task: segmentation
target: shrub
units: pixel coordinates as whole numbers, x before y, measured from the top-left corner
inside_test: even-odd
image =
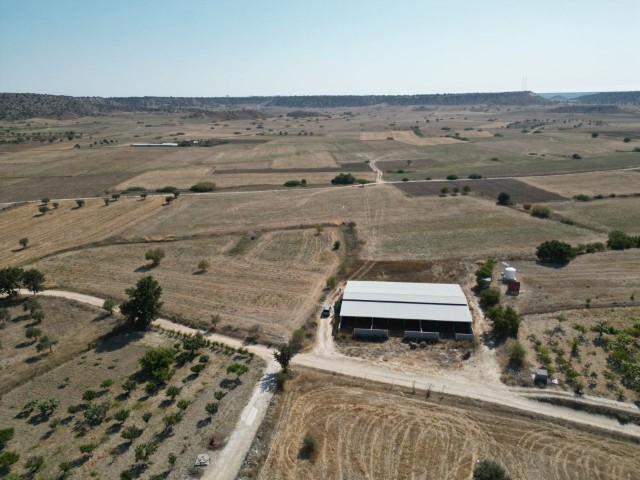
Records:
[[[168,463],[172,466],[176,463],[177,459],[177,456],[173,453],[169,453],[168,458]]]
[[[33,474],[41,469],[44,464],[44,458],[41,456],[32,456],[27,459],[25,463],[25,468],[30,472],[28,473]]]
[[[540,205],[533,205],[531,208],[531,215],[538,218],[549,218],[551,212],[550,211],[549,207],[544,206]]]
[[[297,187],[301,185],[301,182],[298,180],[289,180],[284,183],[285,188],[286,187]]]
[[[19,240],[19,245],[23,248],[21,249],[26,249],[28,245],[29,242],[28,238],[24,237]]]
[[[200,364],[193,365],[190,369],[191,372],[197,375],[199,375],[205,369],[205,365],[201,363],[198,363]]]
[[[490,289],[483,290],[480,294],[480,304],[483,308],[487,308],[492,307],[498,304],[500,300],[500,293],[497,289],[489,288]]]
[[[510,361],[518,367],[522,367],[526,356],[526,351],[520,342],[514,341],[511,345],[509,350],[510,354]]]
[[[143,430],[137,427],[133,426],[129,426],[124,429],[121,433],[121,437],[126,440],[132,441],[137,438],[141,436]]]
[[[60,478],[68,478],[71,474],[72,468],[73,470],[73,466],[72,462],[64,461],[59,463]]]
[[[506,473],[502,466],[497,463],[493,461],[487,460],[482,460],[475,466],[473,474],[473,480],[510,480],[510,477]]]
[[[459,179],[458,178],[458,176],[454,174],[449,174],[446,178],[447,180],[451,180],[451,181]]]
[[[13,438],[15,433],[14,428],[7,428],[0,430],[0,449],[4,448],[9,441]]]
[[[107,298],[104,302],[102,308],[112,314],[114,309],[117,305],[117,301],[115,299],[111,298]]]
[[[301,449],[301,453],[305,458],[309,458],[311,456],[315,453],[317,447],[315,438],[307,433],[303,440],[303,444]]]
[[[129,418],[130,414],[129,410],[123,409],[120,410],[114,414],[114,419],[119,422],[123,423]]]
[[[99,445],[92,443],[88,443],[90,444],[84,444],[79,447],[79,449],[80,453],[85,454],[91,454],[98,446]]]
[[[591,134],[591,138],[597,138],[599,135],[600,134],[596,132],[592,132]]]
[[[111,379],[106,379],[100,384],[100,388],[105,389],[109,389],[114,383],[115,382]]]
[[[224,391],[216,391],[214,394],[214,398],[219,401],[223,399],[226,394]]]
[[[145,392],[147,395],[151,395],[155,394],[158,390],[160,385],[158,383],[154,382],[147,382],[144,388]]]
[[[45,205],[38,207],[38,211],[43,215],[45,215],[49,210],[49,208]]]
[[[517,335],[521,321],[519,316],[513,308],[509,306],[505,309],[501,305],[497,305],[488,309],[487,316],[493,324],[493,329],[495,334],[500,337],[508,336],[517,337]]]
[[[0,456],[0,469],[6,469],[17,462],[21,456],[17,453],[12,451],[4,451]]]
[[[156,192],[161,193],[173,193],[180,190],[177,187],[173,186],[163,186],[165,187],[158,188],[156,191]]]
[[[287,379],[287,378],[286,374],[282,371],[281,371],[276,374],[275,381],[277,390],[280,391],[284,390],[284,387],[286,383]]]
[[[99,404],[90,404],[84,413],[84,417],[89,423],[93,425],[97,425],[103,422],[110,407],[110,403],[107,401]]]
[[[219,408],[219,403],[207,403],[205,407],[205,412],[211,416],[212,416],[216,414]]]
[[[186,410],[190,404],[190,402],[189,401],[185,399],[180,399],[182,400],[178,401],[176,405],[178,409],[182,410]]]
[[[569,244],[556,240],[551,240],[543,243],[538,246],[536,251],[536,255],[541,261],[551,263],[566,263],[575,257],[575,252]]]
[[[42,201],[41,199],[42,204],[46,205],[50,202],[50,198],[48,197],[44,197],[43,199],[42,197]]]
[[[147,251],[145,255],[145,259],[151,261],[153,266],[158,266],[163,258],[165,257],[165,253],[163,249],[159,248],[155,248]]]
[[[481,179],[482,177],[482,175],[475,173],[471,173],[468,178],[471,179]]]
[[[82,395],[82,399],[85,401],[90,401],[94,400],[97,396],[97,392],[92,390],[86,390]]]
[[[128,380],[123,383],[122,388],[129,396],[131,392],[137,388],[137,384],[136,382],[131,380]]]
[[[631,140],[629,137],[625,137],[623,140],[624,143],[628,143],[632,141]]]
[[[588,195],[584,194],[580,194],[573,196],[573,199],[577,201],[579,201],[586,202],[591,200],[591,199]]]
[[[174,412],[164,416],[162,419],[162,421],[166,429],[168,429],[180,422],[182,418],[182,413]]]
[[[462,189],[463,193],[463,194],[467,194],[471,191],[471,187],[468,185],[464,185]]]
[[[195,192],[210,192],[215,190],[216,184],[212,182],[208,181],[201,181],[203,182],[198,182],[198,183],[191,186],[189,190]]]
[[[637,240],[620,230],[614,230],[609,233],[607,242],[607,246],[613,250],[620,250],[632,248],[636,246],[639,246]]]
[[[239,377],[248,372],[249,369],[247,365],[240,363],[234,362],[228,366],[226,370],[227,374],[234,374],[238,377]]]
[[[145,412],[142,416],[143,421],[147,424],[152,416],[152,413],[150,412]]]
[[[576,153],[574,153],[571,158],[574,159],[582,159],[581,155],[580,155]]]
[[[447,194],[449,190],[448,189],[447,187],[442,187],[440,191],[443,196]]]
[[[164,382],[168,380],[171,376],[170,368],[175,360],[175,355],[173,349],[169,348],[157,348],[148,350],[139,360],[139,363],[145,372],[150,374],[159,381]]]
[[[633,152],[640,152],[640,147],[635,147],[633,150]]]
[[[200,272],[206,272],[210,267],[210,263],[206,260],[204,259],[199,261],[197,267]]]
[[[337,283],[337,280],[335,276],[333,275],[332,275],[327,279],[325,288],[327,289],[331,289],[335,287]]]
[[[170,397],[172,400],[181,393],[181,389],[174,385],[170,386],[165,390],[166,396]]]

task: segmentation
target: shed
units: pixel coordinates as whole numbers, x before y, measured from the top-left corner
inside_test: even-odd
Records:
[[[537,369],[535,373],[534,379],[534,383],[541,383],[546,384],[548,380],[549,374],[548,376],[548,371],[545,369]]]

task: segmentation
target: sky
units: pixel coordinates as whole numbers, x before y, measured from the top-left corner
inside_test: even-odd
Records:
[[[536,92],[580,92],[640,90],[640,0],[593,1],[589,0],[422,1],[246,0],[0,0],[0,92],[23,92],[89,96],[202,96],[385,94],[413,94],[520,91],[526,76],[528,89]]]

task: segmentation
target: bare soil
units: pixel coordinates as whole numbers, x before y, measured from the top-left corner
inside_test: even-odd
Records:
[[[501,192],[507,193],[511,196],[511,200],[516,203],[522,203],[549,202],[566,200],[566,198],[552,192],[535,187],[514,179],[480,179],[476,180],[464,180],[441,182],[410,182],[394,183],[394,185],[402,191],[412,196],[441,195],[441,189],[445,187],[449,190],[449,195],[456,186],[461,191],[464,186],[468,185],[474,192],[492,199],[496,199]]]

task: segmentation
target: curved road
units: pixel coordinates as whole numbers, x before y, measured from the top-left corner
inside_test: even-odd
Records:
[[[292,366],[302,366],[387,384],[392,389],[396,386],[424,391],[428,390],[435,395],[442,393],[464,397],[508,407],[553,418],[569,421],[614,432],[620,432],[640,438],[640,426],[629,424],[623,426],[613,419],[536,401],[532,397],[539,396],[576,398],[572,395],[561,392],[547,392],[536,394],[535,390],[508,387],[502,384],[471,383],[466,379],[452,375],[417,374],[396,371],[379,365],[374,365],[362,359],[344,356],[336,353],[332,344],[330,319],[320,319],[317,346],[313,351],[296,355],[291,362]],[[234,479],[241,467],[242,462],[265,415],[272,395],[272,374],[278,371],[278,364],[272,359],[274,350],[262,345],[248,345],[247,349],[265,360],[268,364],[265,375],[257,385],[249,402],[243,411],[236,427],[224,449],[213,454],[211,464],[203,477],[208,480],[219,479]],[[102,308],[104,300],[94,296],[59,290],[46,290],[39,295],[62,297]],[[615,408],[636,414],[639,409],[630,404],[588,396],[585,403]],[[197,333],[198,330],[163,319],[157,319],[152,324],[160,329]],[[236,347],[244,347],[243,341],[217,334],[206,334],[207,338]]]

